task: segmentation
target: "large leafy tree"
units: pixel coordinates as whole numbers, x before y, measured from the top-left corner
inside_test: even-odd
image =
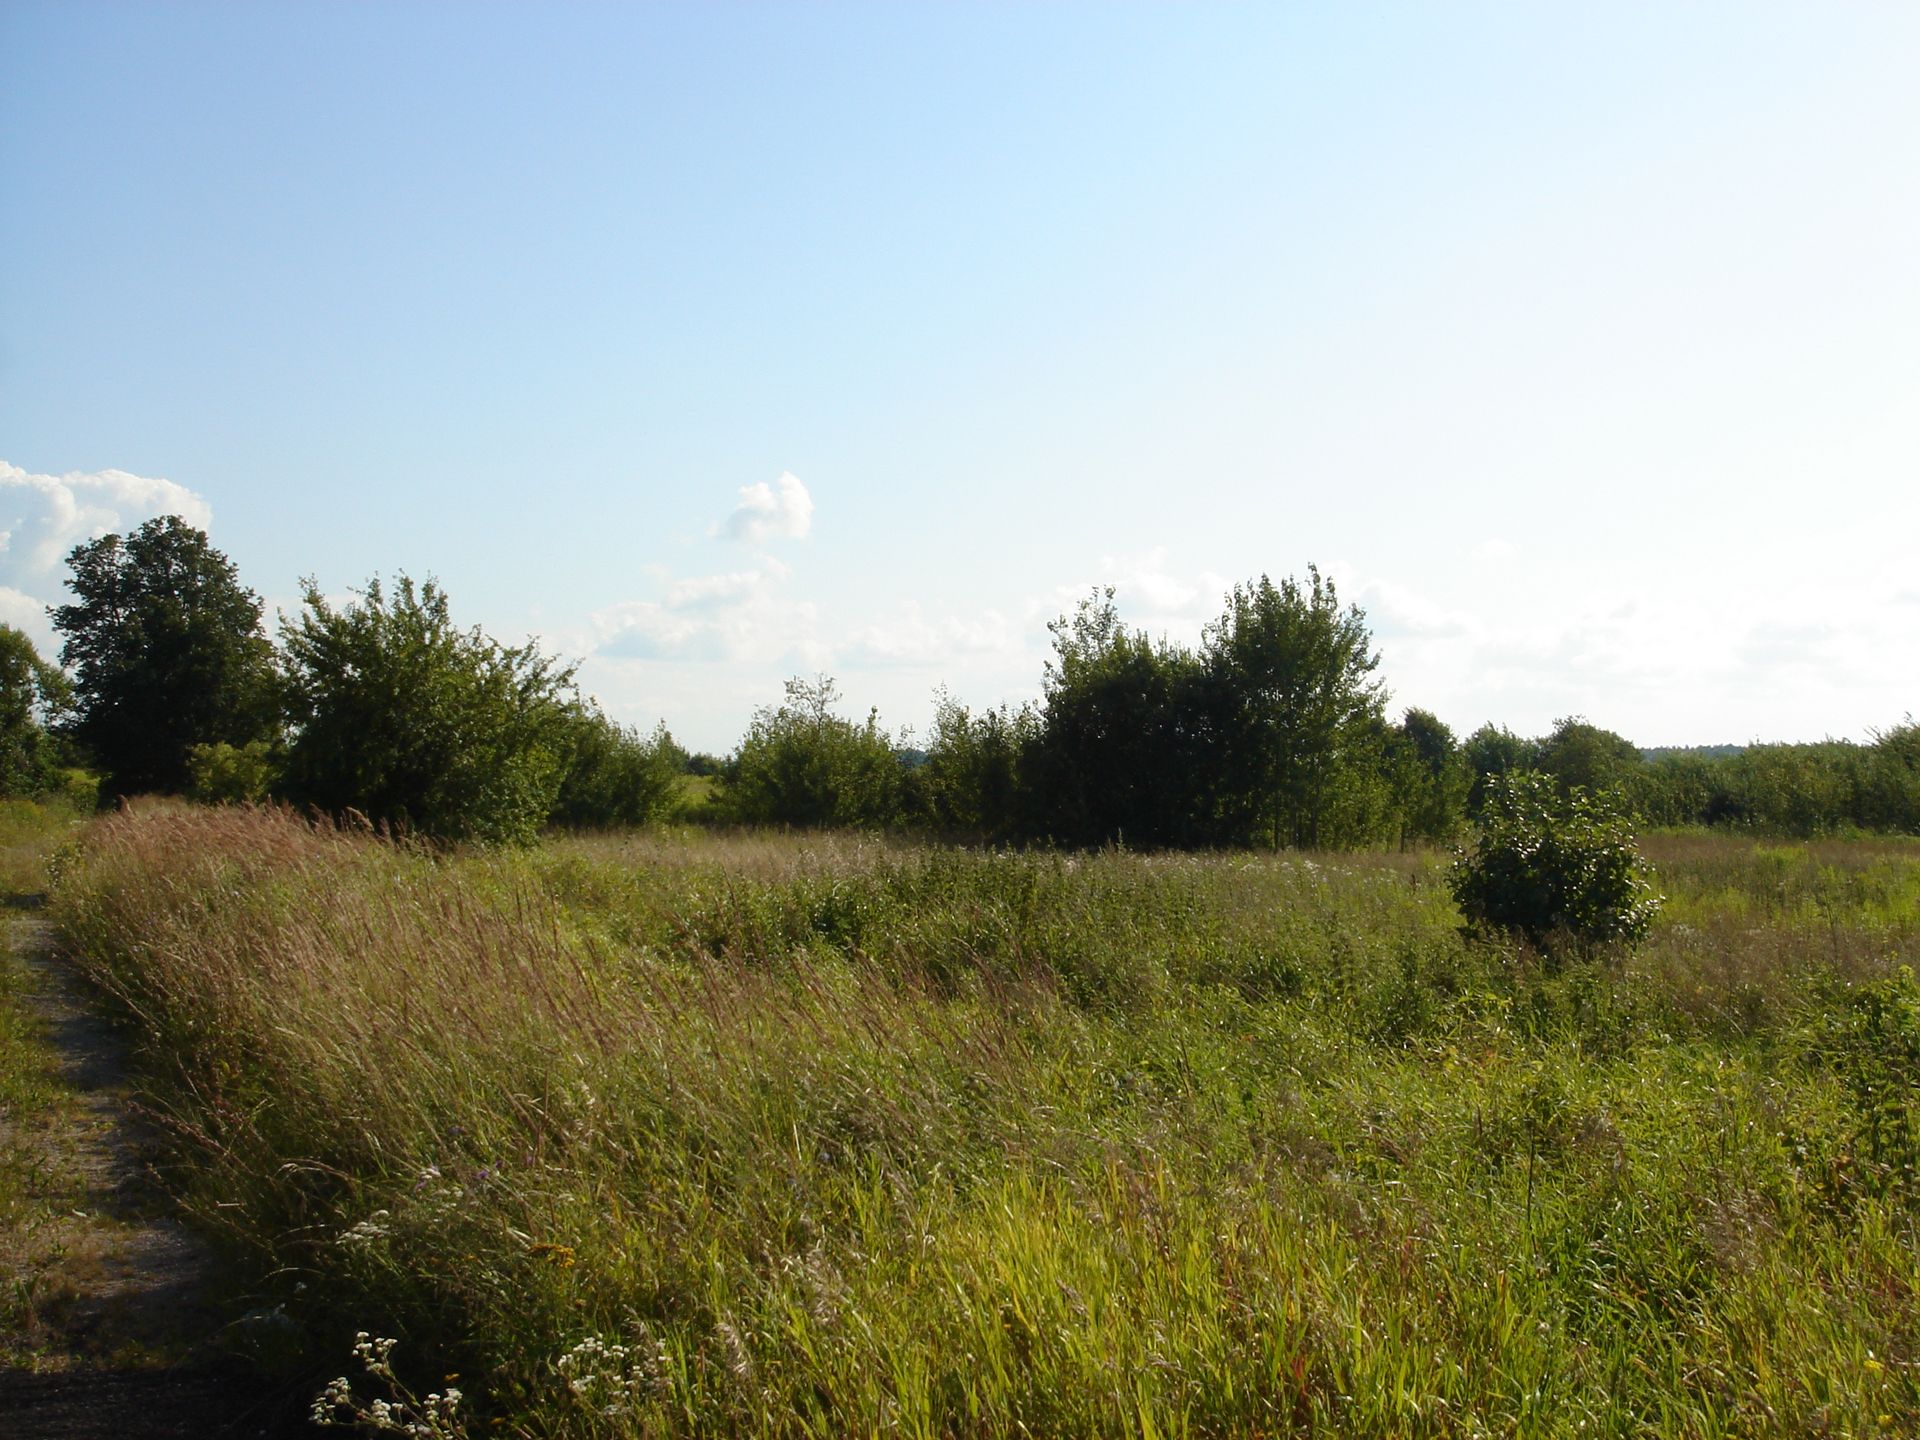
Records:
[[[246,744],[272,734],[279,722],[272,647],[261,630],[261,601],[238,581],[235,568],[202,531],[171,515],[148,521],[126,538],[113,533],[76,547],[68,556],[75,603],[51,608],[53,626],[65,637],[60,658],[73,674],[76,705],[69,731],[91,754],[110,794],[185,788],[188,749],[197,744]]]
[[[1341,607],[1333,582],[1310,566],[1305,587],[1289,577],[1277,587],[1266,577],[1231,591],[1224,615],[1205,632],[1204,662],[1224,701],[1225,794],[1238,797],[1247,829],[1279,846],[1317,847],[1369,837],[1340,834],[1343,816],[1360,814],[1369,808],[1348,802],[1378,783],[1377,742],[1384,716],[1384,692],[1372,675],[1378,664],[1363,613],[1356,606]]]
[[[557,666],[532,644],[510,648],[452,622],[445,593],[432,579],[419,586],[403,574],[388,592],[376,578],[356,603],[337,607],[304,581],[302,614],[282,627],[291,739],[285,785],[293,798],[337,813],[356,810],[370,819],[435,839],[516,842],[530,841],[550,814],[577,743],[571,668]]]
[[[31,796],[43,794],[59,783],[56,747],[46,728],[50,720],[56,719],[71,703],[71,689],[65,674],[41,658],[28,635],[12,626],[0,625],[0,796]]]

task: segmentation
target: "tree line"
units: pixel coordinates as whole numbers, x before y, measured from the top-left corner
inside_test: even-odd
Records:
[[[576,688],[573,666],[454,624],[443,589],[402,576],[338,604],[304,581],[301,610],[268,639],[260,601],[203,532],[172,516],[78,546],[68,555],[74,603],[51,609],[62,666],[45,663],[22,632],[0,627],[0,792],[46,794],[77,764],[97,773],[104,796],[170,791],[215,801],[277,799],[438,839],[526,841],[546,826],[636,825],[686,808],[688,774],[711,777],[697,814],[723,823],[907,828],[999,844],[1330,848],[1448,842],[1483,815],[1498,776],[1543,774],[1567,792],[1608,793],[1647,823],[1739,825],[1797,835],[1852,829],[1920,834],[1920,728],[1910,720],[1863,745],[1835,742],[1645,756],[1626,739],[1573,717],[1536,739],[1488,725],[1462,739],[1434,715],[1416,707],[1391,720],[1365,615],[1320,574],[1236,586],[1195,648],[1152,637],[1124,623],[1107,588],[1051,624],[1053,647],[1036,704],[976,711],[943,693],[930,732],[918,741],[842,715],[832,677],[790,680],[783,700],[760,709],[730,756],[689,756],[663,726],[646,735],[613,721]]]

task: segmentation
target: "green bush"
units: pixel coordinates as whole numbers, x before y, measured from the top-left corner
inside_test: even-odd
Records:
[[[832,713],[840,693],[831,678],[823,675],[811,683],[797,677],[787,682],[785,704],[757,710],[748,733],[727,772],[727,805],[732,818],[748,823],[814,828],[830,826],[888,826],[898,819],[903,785],[902,768],[889,737],[872,713],[863,726]]]
[[[504,647],[476,628],[462,631],[450,618],[446,594],[431,579],[419,586],[403,574],[389,592],[373,580],[355,603],[338,609],[307,581],[302,615],[284,625],[283,650],[291,731],[286,783],[290,799],[336,813],[355,811],[369,819],[433,839],[523,843],[533,840],[553,808],[574,747],[568,723],[572,672],[543,656],[535,645]]]
[[[222,742],[190,746],[187,752],[188,794],[196,801],[209,804],[259,803],[267,798],[278,778],[279,766],[273,747],[267,741],[255,740],[238,747]]]
[[[567,726],[573,738],[572,757],[555,797],[549,819],[554,824],[577,828],[600,828],[641,825],[668,817],[679,799],[684,753],[662,723],[649,737],[612,720],[589,703],[570,709]]]
[[[1609,942],[1634,945],[1644,939],[1660,904],[1636,850],[1627,816],[1610,797],[1594,795],[1577,786],[1564,793],[1552,776],[1534,772],[1514,772],[1491,780],[1478,843],[1456,861],[1448,874],[1453,895],[1471,930],[1498,930],[1521,935],[1544,952]]]
[[[0,796],[37,797],[60,789],[59,746],[47,729],[48,720],[65,712],[72,700],[70,685],[62,671],[41,659],[28,635],[14,627],[0,624]]]

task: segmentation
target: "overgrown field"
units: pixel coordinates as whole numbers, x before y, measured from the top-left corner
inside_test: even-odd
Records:
[[[456,1420],[478,1435],[1708,1435],[1913,1433],[1920,1428],[1920,1102],[1919,847],[1672,838],[1649,845],[1669,906],[1638,956],[1550,970],[1525,955],[1463,944],[1438,857],[1008,855],[829,838],[559,840],[536,852],[433,857],[264,812],[156,810],[105,819],[60,867],[53,914],[70,947],[137,1023],[154,1094],[177,1132],[179,1193],[232,1248],[292,1362],[342,1374],[355,1330],[397,1339],[392,1364],[414,1391],[462,1389]],[[353,1374],[361,1405],[385,1383]]]

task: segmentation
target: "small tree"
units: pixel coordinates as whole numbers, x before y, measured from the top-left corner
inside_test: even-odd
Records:
[[[1535,772],[1516,772],[1491,780],[1478,843],[1454,863],[1449,877],[1453,895],[1471,930],[1490,929],[1518,933],[1547,954],[1566,947],[1610,943],[1638,944],[1646,935],[1661,902],[1636,851],[1627,817],[1609,797],[1592,795],[1580,788],[1565,793],[1551,776]]]
[[[1485,814],[1490,795],[1500,777],[1537,768],[1539,742],[1522,737],[1503,727],[1497,727],[1489,721],[1470,735],[1461,747],[1461,756],[1468,772],[1467,811],[1476,821]]]
[[[0,625],[0,797],[40,796],[60,785],[57,746],[46,727],[71,705],[72,691],[64,673],[41,658],[28,635],[12,626]]]
[[[902,769],[891,741],[872,712],[863,726],[833,713],[840,692],[830,676],[822,675],[810,682],[797,677],[786,682],[784,704],[756,711],[748,733],[726,771],[727,806],[739,820],[806,827],[889,825],[898,817],[902,787]]]
[[[1038,723],[1032,709],[990,708],[977,715],[942,691],[929,741],[926,762],[914,775],[927,821],[942,832],[993,841],[1012,839],[1021,832],[1027,801],[1021,761],[1033,742]]]
[[[1092,845],[1121,840],[1140,847],[1189,844],[1207,837],[1213,808],[1210,795],[1208,677],[1192,652],[1124,626],[1109,586],[1084,599],[1073,614],[1050,622],[1055,654],[1046,667],[1043,697],[1036,720],[1020,746],[1023,783],[1029,786],[1039,832],[1064,843]]]
[[[1310,565],[1306,587],[1289,577],[1277,587],[1266,577],[1230,592],[1225,614],[1207,630],[1204,641],[1205,665],[1225,698],[1224,748],[1231,777],[1227,788],[1249,800],[1258,827],[1275,846],[1315,847],[1362,837],[1341,833],[1371,802],[1348,791],[1373,787],[1378,781],[1377,737],[1386,699],[1373,674],[1378,664],[1362,610],[1340,605],[1334,583]]]
[[[1578,717],[1565,717],[1556,722],[1553,732],[1539,742],[1533,766],[1555,777],[1566,791],[1579,786],[1591,793],[1620,788],[1630,784],[1646,766],[1638,748],[1623,736],[1591,724]]]
[[[1451,728],[1429,711],[1411,707],[1390,734],[1387,752],[1403,841],[1443,842],[1454,838],[1463,820],[1469,775]]]
[[[260,629],[261,601],[239,583],[234,565],[196,528],[170,514],[147,522],[125,539],[114,533],[75,548],[68,556],[77,603],[50,608],[53,625],[65,638],[60,659],[73,671],[77,707],[68,732],[92,753],[111,793],[185,789],[190,746],[223,742],[236,746],[274,735],[279,719],[271,645]]]
[[[304,611],[296,621],[282,621],[291,738],[286,784],[292,799],[338,813],[349,809],[436,839],[523,842],[533,838],[551,811],[575,743],[568,724],[572,670],[543,657],[536,646],[503,647],[476,628],[462,631],[451,622],[446,595],[432,579],[419,586],[402,574],[389,595],[376,578],[362,593],[360,603],[336,609],[310,580],[303,582]]]

